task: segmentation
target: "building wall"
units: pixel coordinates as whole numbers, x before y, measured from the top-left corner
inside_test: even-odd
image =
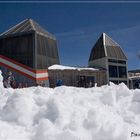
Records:
[[[126,60],[116,59],[113,58],[113,59],[110,57],[105,57],[103,58],[98,59],[91,61],[89,61],[89,67],[101,67],[106,69],[106,82],[109,84],[110,81],[116,83],[114,84],[119,84],[120,82],[124,82],[127,86],[128,84],[128,73],[127,66],[127,62]],[[126,73],[125,77],[120,77],[119,74],[119,68],[122,67],[126,68]],[[114,73],[116,72],[112,70],[110,73],[109,67],[111,66],[116,67],[117,69],[117,73],[116,77],[113,76],[112,78],[111,73],[115,74]],[[109,60],[113,60],[115,62],[109,62]]]
[[[104,57],[99,59],[98,59],[90,61],[89,60],[88,67],[97,67],[106,68],[106,57]]]
[[[133,71],[128,73],[129,83],[129,87],[130,89],[134,89],[139,88],[140,90],[140,71]]]
[[[53,87],[56,85],[56,81],[59,79],[61,79],[62,80],[64,85],[71,86],[78,86],[77,83],[79,79],[80,76],[95,77],[95,84],[96,82],[98,87],[99,86],[107,84],[106,79],[106,74],[105,70],[94,71],[88,70],[80,70],[82,71],[74,70],[50,70],[48,71],[49,75],[49,78],[50,86]]]
[[[116,83],[114,84],[120,84],[118,83],[124,82],[127,86],[128,84],[128,74],[127,65],[127,61],[125,60],[117,59],[113,59],[109,57],[107,60],[108,60],[108,68],[107,72],[108,70],[109,81]],[[116,67],[117,71],[116,73],[118,74],[115,76],[111,76],[112,74],[111,73],[115,73],[115,70],[113,70],[110,72],[109,67],[111,66]],[[113,60],[115,62],[110,62],[109,60]],[[125,72],[122,72],[124,71],[120,69],[124,69]]]
[[[36,69],[46,69],[50,66],[55,64],[59,64],[59,58],[58,53],[57,44],[56,40],[48,38],[48,37],[42,35],[36,34],[36,39],[35,37],[36,41],[35,47],[36,51],[35,56],[36,60],[35,58],[36,62],[35,60]]]
[[[40,85],[40,86],[49,87],[49,80],[37,81],[28,77],[24,76],[24,75],[14,71],[11,69],[7,68],[3,66],[0,66],[0,70],[2,71],[3,81],[6,80],[7,80],[8,76],[8,73],[11,72],[13,77],[14,77],[14,79],[16,83],[16,87],[18,88],[19,84],[22,84],[23,87],[28,86],[28,87]]]
[[[0,67],[0,68],[2,72],[3,80],[6,80],[8,76],[8,73],[11,72],[12,72],[12,74],[17,84],[17,87],[19,83],[22,83],[22,85],[28,84],[28,86],[35,86],[36,84],[36,82],[31,79],[28,78],[22,75],[7,68],[3,66]]]
[[[33,37],[33,33],[26,33],[28,34],[19,35],[8,37],[0,38],[0,55],[2,55],[14,60],[20,63],[28,66],[32,68],[33,68],[33,60],[34,62],[33,56],[33,52],[34,54],[33,49],[34,46],[33,41],[34,43]]]
[[[104,68],[106,71],[106,75],[105,73],[106,77],[104,77],[104,81],[105,79],[107,84],[108,83],[109,85],[109,78],[108,67],[108,63],[107,59],[108,61],[107,57],[103,57],[103,58],[98,59],[90,61],[89,60],[88,66],[91,67],[95,67]],[[102,80],[103,80],[103,79],[102,78]]]

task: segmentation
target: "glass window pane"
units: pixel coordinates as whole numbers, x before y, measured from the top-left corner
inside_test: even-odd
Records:
[[[115,66],[109,65],[109,77],[118,77],[117,66]]]
[[[126,78],[127,76],[126,67],[122,66],[119,66],[119,77],[122,78]]]

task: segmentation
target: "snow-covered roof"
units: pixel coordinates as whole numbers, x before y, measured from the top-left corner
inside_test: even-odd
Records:
[[[98,71],[100,69],[94,68],[85,68],[73,67],[69,66],[57,65],[53,65],[51,66],[47,69],[52,70],[79,70],[77,71],[85,70]]]

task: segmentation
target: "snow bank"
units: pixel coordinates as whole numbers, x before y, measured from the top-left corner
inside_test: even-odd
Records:
[[[73,67],[60,65],[53,65],[51,66],[47,69],[52,70],[79,70],[77,71],[85,70],[89,70],[96,71],[100,69],[92,68],[85,68]]]
[[[105,86],[86,89],[82,88],[68,87],[63,86],[52,89],[48,88],[38,87],[34,87],[22,89],[4,89],[1,82],[3,77],[0,77],[0,136],[0,140],[60,140],[139,140],[140,138],[139,136],[131,137],[131,133],[140,133],[140,90],[129,90],[123,83],[117,86],[113,84],[109,86]]]

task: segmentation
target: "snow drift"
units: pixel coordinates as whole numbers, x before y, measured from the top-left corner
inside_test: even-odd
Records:
[[[20,89],[4,89],[2,86],[2,77],[0,77],[0,140],[66,140],[136,140],[140,139],[140,136],[131,136],[131,133],[140,133],[140,90],[130,90],[123,84],[118,85],[111,84],[110,86],[106,86],[90,88],[86,89],[82,88],[68,87],[64,86],[55,88],[54,89],[39,87],[35,87]]]

